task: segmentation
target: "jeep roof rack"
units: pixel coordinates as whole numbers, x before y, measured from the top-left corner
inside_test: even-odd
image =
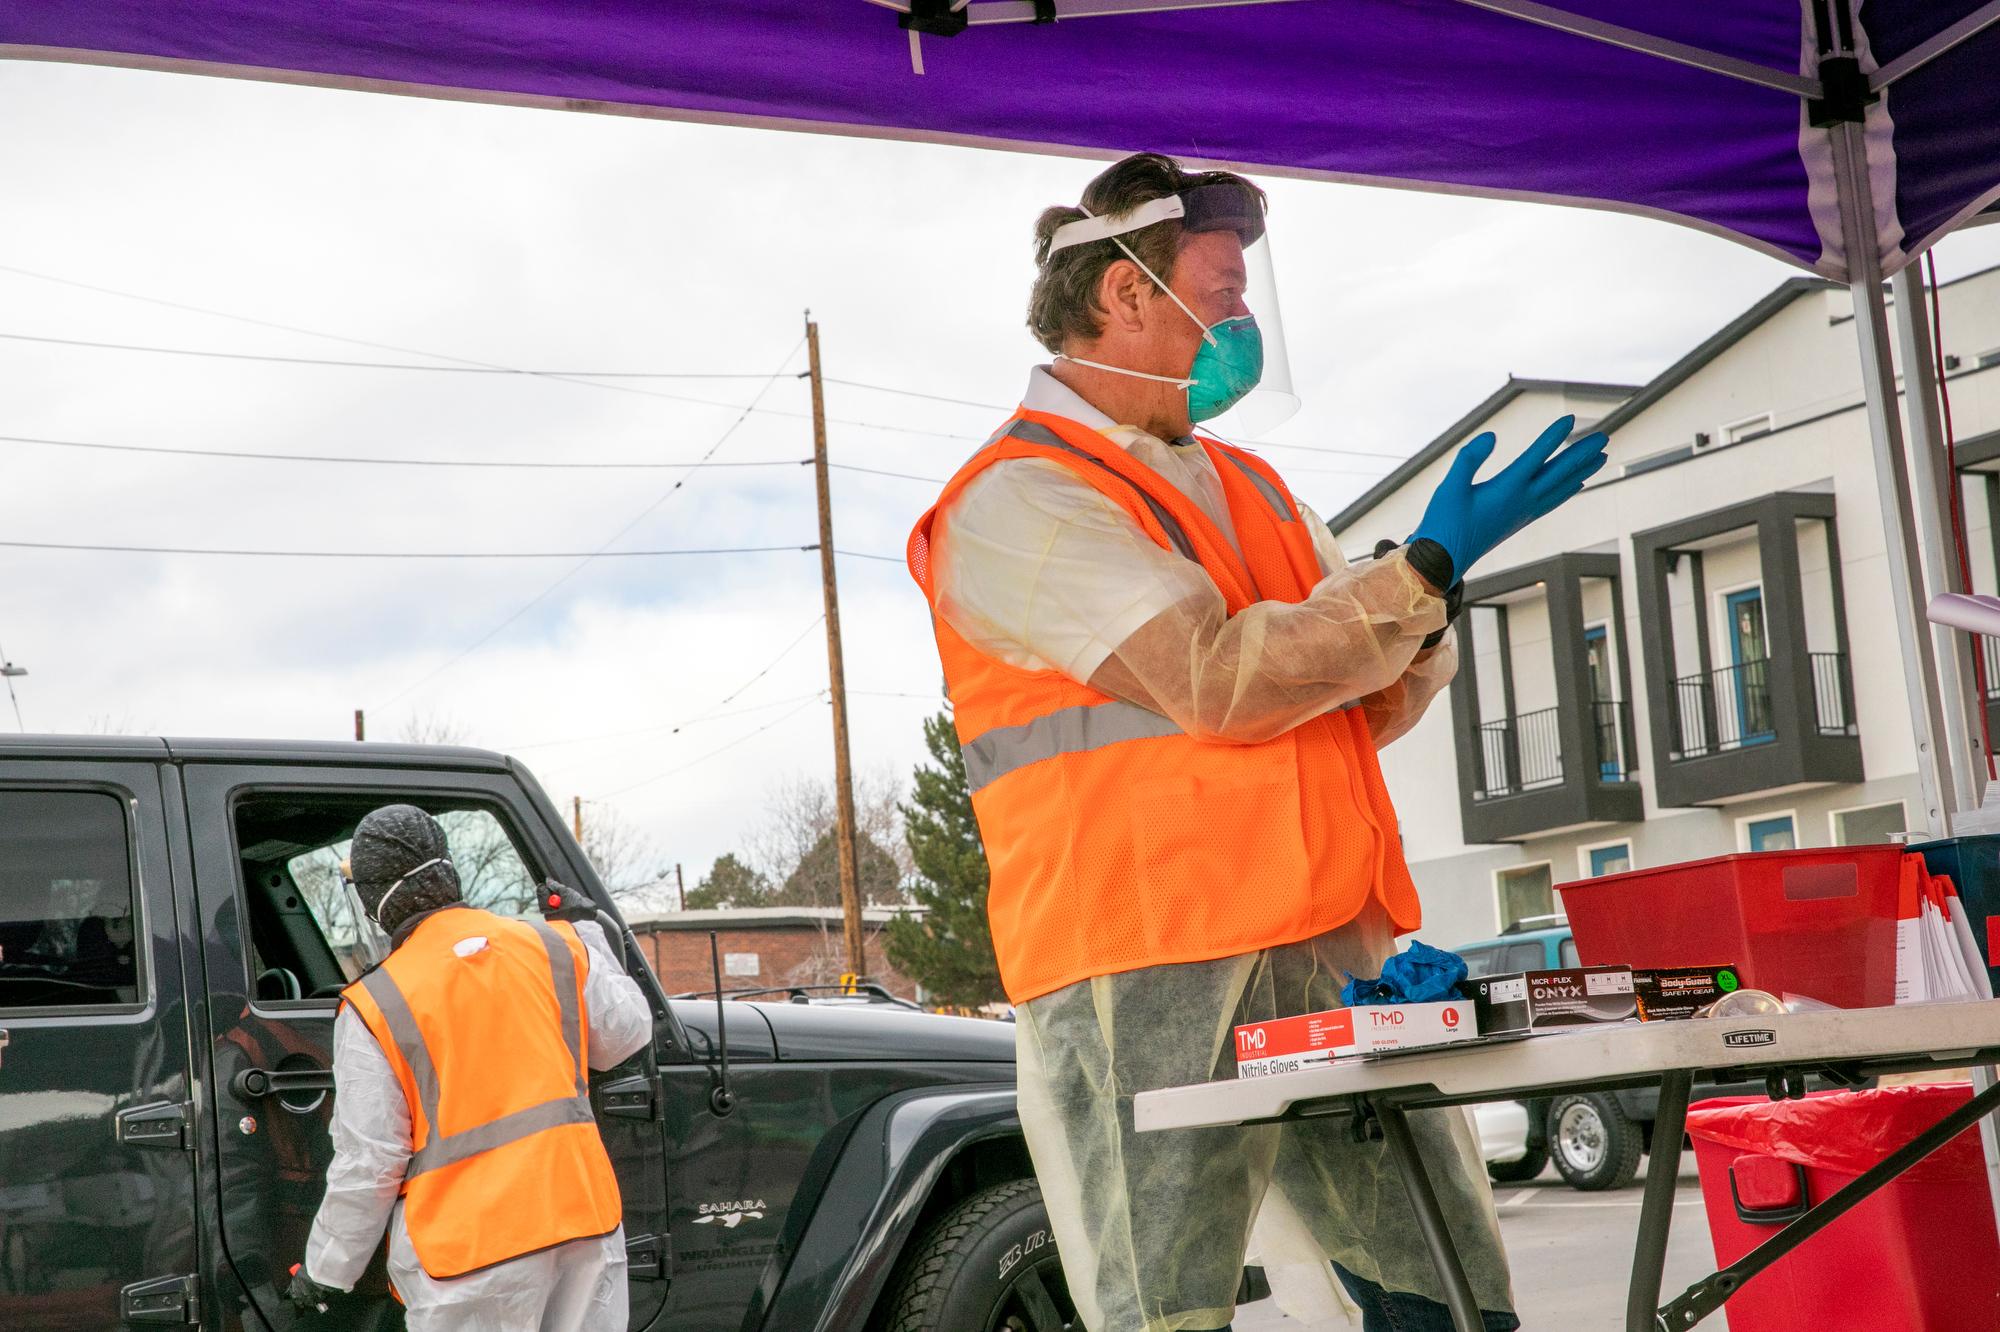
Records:
[[[863,999],[869,1003],[885,1003],[918,1011],[924,1011],[921,1005],[893,994],[878,983],[862,982],[852,986],[837,984],[814,984],[732,989],[718,991],[711,989],[675,994],[675,999],[699,999],[717,995],[738,1000],[760,995],[785,995],[792,1003],[810,1003],[814,994],[826,994],[836,997]]]

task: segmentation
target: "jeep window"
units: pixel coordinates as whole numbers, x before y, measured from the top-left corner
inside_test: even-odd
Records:
[[[329,997],[380,959],[381,938],[362,915],[340,874],[356,824],[375,807],[400,802],[418,805],[437,817],[443,827],[467,903],[509,917],[533,914],[541,876],[521,852],[521,844],[495,809],[466,801],[384,792],[254,793],[239,800],[236,811],[238,844],[248,902],[257,997],[263,1001]]]
[[[0,1009],[137,1003],[139,995],[138,962],[139,944],[128,830],[122,801],[100,792],[0,790]]]

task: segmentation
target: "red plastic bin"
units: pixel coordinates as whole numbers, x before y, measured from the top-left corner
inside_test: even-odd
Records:
[[[1723,1307],[1731,1332],[1834,1332],[1839,1328],[1871,1332],[1991,1332],[2000,1325],[2000,1255],[1977,1127],[1968,1130],[1744,1285]],[[1964,1103],[1971,1094],[1966,1084],[1930,1084],[1821,1095],[1776,1104],[1760,1098],[1722,1098],[1701,1103],[1688,1116],[1718,1267],[1734,1262],[1776,1233],[1800,1205],[1822,1202],[1874,1163]]]
[[[1902,847],[1883,845],[1746,853],[1597,877],[1558,886],[1582,963],[1666,968],[1735,965],[1746,985],[1778,994],[1800,995],[1843,1008],[1887,1006],[1895,1000],[1895,942]]]

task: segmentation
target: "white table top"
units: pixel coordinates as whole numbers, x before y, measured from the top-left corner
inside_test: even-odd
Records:
[[[1931,1061],[1940,1069],[1964,1066],[1979,1052],[2000,1049],[2000,999],[1975,1002],[1800,1013],[1747,1018],[1629,1023],[1349,1060],[1268,1077],[1217,1082],[1139,1093],[1133,1107],[1139,1131],[1227,1125],[1279,1118],[1301,1103],[1360,1094],[1392,1094],[1399,1103],[1517,1099],[1555,1087],[1641,1081],[1675,1069],[1694,1070],[1859,1061]]]

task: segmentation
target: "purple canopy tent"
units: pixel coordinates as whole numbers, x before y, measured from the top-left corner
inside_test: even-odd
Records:
[[[1104,156],[1145,148],[1250,171],[1602,207],[1674,220],[1728,237],[1852,286],[1928,830],[1947,832],[1953,807],[1984,788],[1964,640],[1934,640],[1922,617],[1928,591],[1959,590],[1948,548],[1950,480],[1939,464],[1934,374],[1912,259],[2000,197],[2000,0],[1567,0],[1561,7],[1524,0],[590,0],[354,0],[305,7],[290,0],[12,0],[0,10],[0,55],[171,70],[572,109]],[[1898,411],[1883,279],[1892,276],[1909,388],[1909,450]]]

